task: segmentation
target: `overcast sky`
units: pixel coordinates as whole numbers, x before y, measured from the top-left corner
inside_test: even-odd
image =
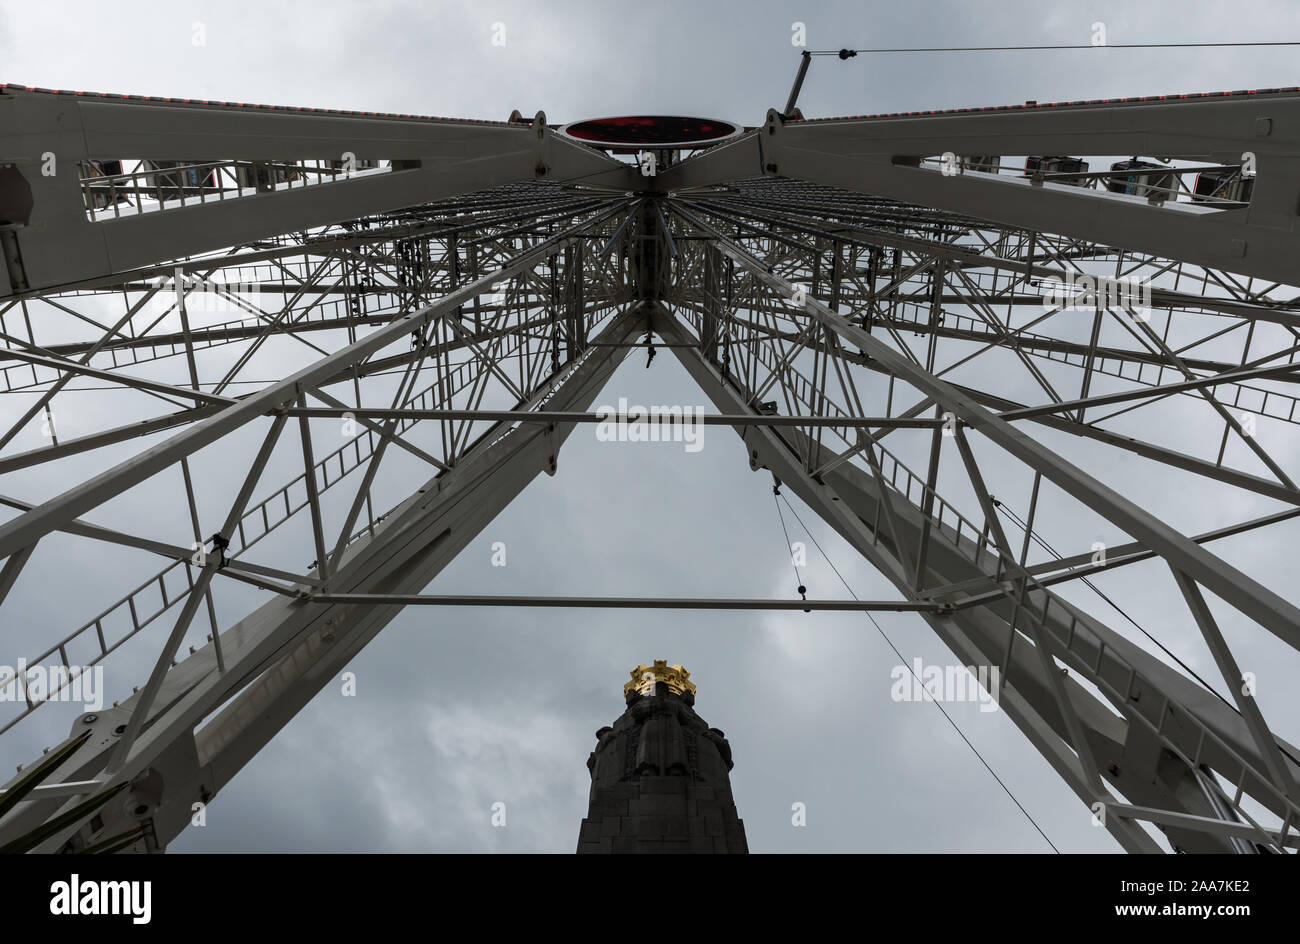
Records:
[[[331,684],[216,798],[205,827],[187,830],[171,851],[573,851],[586,806],[593,733],[622,712],[621,687],[633,665],[658,658],[686,665],[699,687],[697,710],[732,741],[734,795],[753,851],[1045,852],[1051,849],[934,706],[890,700],[894,653],[862,614],[424,608],[402,614],[354,662],[356,697]],[[1088,43],[1099,21],[1111,43],[1300,38],[1300,7],[1277,3],[738,3],[143,3],[118,6],[0,1],[0,81],[45,87],[493,119],[544,110],[552,123],[623,113],[685,113],[754,124],[785,101],[798,61],[791,25],[805,23],[809,48]],[[751,473],[739,438],[712,426],[698,454],[671,444],[603,444],[581,427],[561,451],[557,477],[540,476],[427,589],[432,593],[793,597],[795,584],[767,473]],[[1143,50],[1083,50],[816,59],[799,102],[808,117],[1298,84],[1293,49]],[[83,620],[147,574],[148,561],[53,537],[0,613],[7,663]],[[1119,852],[1119,848],[1003,713],[957,703],[948,712],[1058,848],[1068,852]],[[1188,533],[1271,511],[1276,504],[1183,477],[1169,479],[1150,463],[1063,438],[1053,446]],[[1141,564],[1097,581],[1183,658],[1208,675],[1214,667],[1160,568]],[[1278,733],[1295,741],[1294,650],[1226,617],[1225,632],[1260,674],[1259,700]],[[630,354],[598,402],[708,404],[673,358]],[[1298,528],[1216,544],[1218,553],[1286,593]],[[861,599],[894,596],[888,584],[791,495],[797,511]],[[919,617],[881,613],[876,621],[908,660],[954,661]],[[1124,538],[1075,508],[1044,520],[1045,534],[1068,554]],[[0,762],[25,763],[66,733],[72,711],[0,738]],[[0,493],[39,500],[102,466],[74,463],[50,474],[0,476]],[[848,595],[812,544],[804,579],[813,598]],[[188,543],[174,522],[153,520],[139,500],[117,511],[139,531]],[[123,697],[148,674],[143,654],[109,674],[110,698]],[[1276,457],[1295,471],[1294,428],[1260,424]],[[68,422],[95,429],[113,409],[83,393]],[[1184,403],[1157,415],[1199,437]],[[1120,630],[1120,620],[1093,597],[1087,607]],[[807,804],[807,827],[790,825],[794,802]],[[490,566],[495,541],[508,547],[507,567]],[[507,803],[507,826],[491,826],[493,803]],[[494,24],[505,24],[505,46],[492,45]],[[8,449],[33,448],[33,431]],[[995,481],[995,494],[1025,485]],[[192,43],[199,23],[207,45]]]

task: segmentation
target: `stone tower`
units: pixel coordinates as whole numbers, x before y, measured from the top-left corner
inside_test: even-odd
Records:
[[[587,762],[592,781],[588,816],[581,822],[578,853],[748,853],[743,826],[733,800],[729,776],[733,764],[730,747],[722,731],[711,727],[693,710],[696,687],[683,667],[656,660],[652,666],[638,665],[623,688],[627,709],[612,725],[596,731],[597,743]]]

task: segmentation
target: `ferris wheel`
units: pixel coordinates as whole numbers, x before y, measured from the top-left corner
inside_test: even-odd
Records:
[[[630,115],[554,124],[542,113],[494,122],[0,86],[0,613],[9,698],[0,745],[96,668],[148,638],[148,667],[111,708],[70,714],[67,740],[23,764],[0,796],[0,846],[39,851],[158,851],[405,607],[480,605],[898,610],[917,613],[963,665],[980,666],[1003,711],[1128,852],[1286,852],[1298,845],[1300,753],[1274,733],[1223,627],[1225,618],[1300,649],[1300,607],[1215,552],[1219,540],[1278,529],[1300,515],[1300,493],[1283,452],[1300,418],[1296,388],[1300,342],[1300,88],[807,119],[792,99],[753,127],[693,116]],[[539,473],[554,474],[565,438],[589,424],[651,418],[592,410],[606,381],[631,352],[672,355],[717,410],[699,421],[736,429],[751,461],[816,513],[898,590],[894,599],[845,601],[434,595],[424,589]],[[147,562],[113,602],[72,625],[18,628],[6,620],[5,599],[76,541]],[[1185,604],[1167,620],[1202,637],[1219,675],[1203,679],[1095,587],[1090,577],[1151,561]],[[1135,456],[1172,491],[1193,482],[1250,511],[1218,530],[1187,535],[1132,498],[1118,469]],[[1122,541],[1047,542],[1037,524],[1068,516],[1099,523]],[[65,433],[58,422],[70,392],[97,389],[94,429]],[[653,417],[663,435],[680,434],[683,416]]]

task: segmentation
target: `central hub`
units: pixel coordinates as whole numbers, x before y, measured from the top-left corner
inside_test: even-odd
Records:
[[[645,150],[695,150],[713,146],[740,135],[744,128],[731,122],[720,120],[680,116],[640,115],[594,119],[570,123],[560,128],[559,133],[575,141],[615,153],[633,153]]]

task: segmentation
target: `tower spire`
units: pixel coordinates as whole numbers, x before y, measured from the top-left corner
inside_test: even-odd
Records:
[[[721,730],[710,727],[694,710],[696,687],[685,668],[656,659],[650,666],[637,665],[623,689],[627,708],[613,725],[596,731],[597,743],[587,762],[592,778],[588,816],[581,822],[578,853],[748,853],[744,829],[732,797],[729,773],[733,766],[730,746]]]

